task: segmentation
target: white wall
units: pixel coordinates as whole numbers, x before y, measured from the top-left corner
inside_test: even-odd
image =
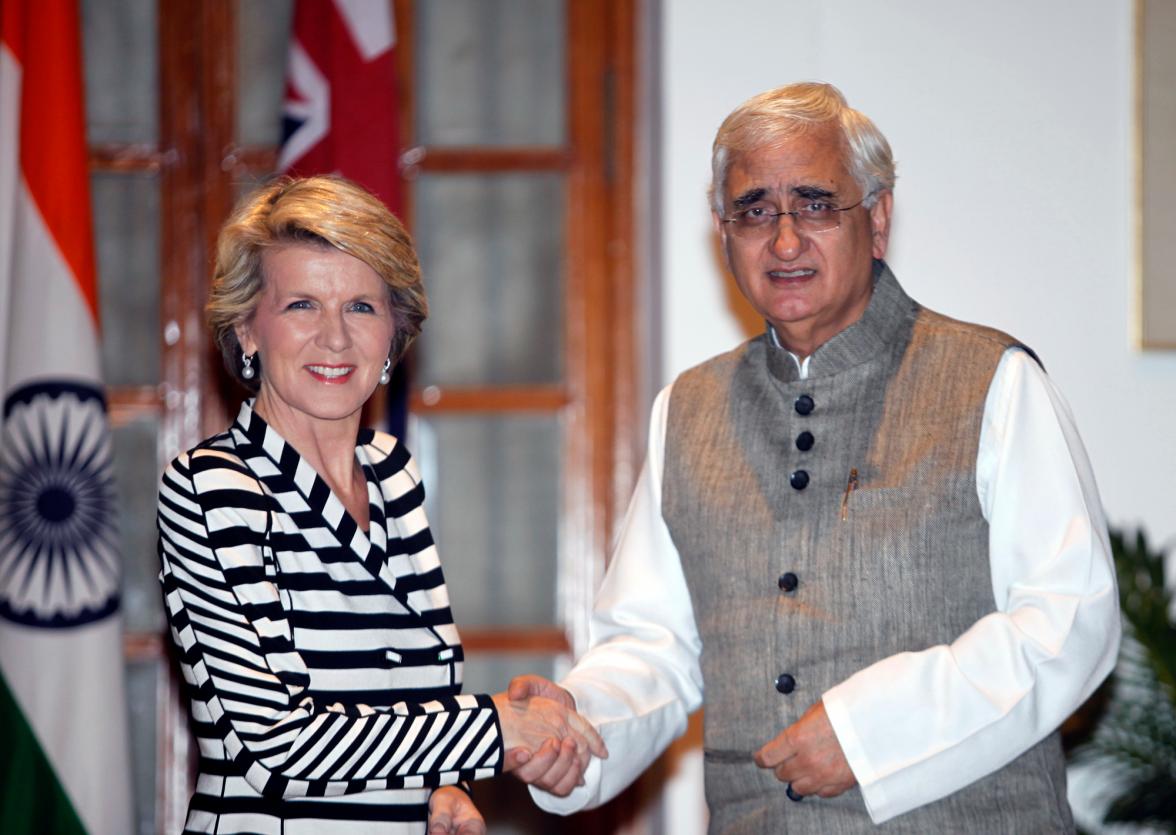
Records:
[[[726,5],[703,0],[662,0],[662,284],[663,382],[698,361],[735,345],[757,324],[741,305],[718,260],[705,200],[711,140],[721,119],[741,101],[767,88],[794,80],[823,79],[840,86],[852,105],[870,115],[888,137],[898,161],[895,226],[888,260],[912,297],[945,314],[1006,329],[1034,348],[1066,395],[1089,450],[1112,525],[1144,525],[1154,541],[1176,544],[1176,353],[1142,353],[1134,347],[1136,290],[1134,223],[1133,9],[1127,0],[989,0],[983,3],[918,0],[810,2],[755,0]]]
[[[1133,7],[1128,0],[836,1],[752,0],[729,4],[698,0],[661,0],[661,249],[663,384],[691,365],[733,346],[761,326],[740,302],[718,259],[705,198],[713,133],[728,111],[756,92],[794,80],[827,80],[839,86],[854,106],[871,116],[890,140],[898,163],[895,226],[888,260],[911,296],[942,313],[1006,329],[1034,348],[1067,396],[1093,462],[1110,522],[1118,526],[1143,525],[1155,542],[1176,543],[1176,353],[1142,353],[1134,347],[1136,290],[1134,223]],[[698,815],[682,808],[679,825]]]

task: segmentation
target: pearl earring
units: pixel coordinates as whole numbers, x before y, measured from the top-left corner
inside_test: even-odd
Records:
[[[255,377],[256,372],[252,365],[254,355],[245,353],[243,352],[242,357],[243,367],[241,371],[242,378],[246,380],[251,380]]]
[[[379,381],[382,384],[387,385],[391,379],[390,369],[392,364],[391,358],[386,358],[382,368],[382,372]]]

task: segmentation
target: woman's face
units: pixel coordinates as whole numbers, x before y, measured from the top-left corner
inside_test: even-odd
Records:
[[[253,316],[236,329],[243,351],[260,356],[262,372],[256,408],[262,417],[279,427],[313,430],[317,422],[342,420],[356,416],[377,385],[396,327],[385,284],[373,269],[355,257],[330,247],[294,243],[267,250],[262,257],[263,286]]]

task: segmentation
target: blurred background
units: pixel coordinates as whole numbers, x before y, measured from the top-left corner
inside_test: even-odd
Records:
[[[657,391],[683,369],[737,344],[763,327],[740,300],[718,256],[705,196],[713,131],[732,107],[764,89],[804,78],[832,81],[887,134],[899,164],[890,262],[909,294],[942,313],[1006,329],[1035,349],[1069,401],[1093,462],[1111,524],[1146,530],[1156,544],[1176,537],[1176,355],[1161,329],[1176,320],[1171,261],[1144,261],[1148,241],[1176,238],[1176,214],[1141,210],[1149,177],[1142,154],[1147,90],[1176,89],[1176,79],[1144,58],[1176,47],[1176,29],[1157,0],[993,0],[983,3],[757,0],[725,5],[701,0],[395,0],[392,103],[397,124],[384,143],[383,167],[395,175],[398,206],[418,245],[432,313],[408,362],[407,438],[423,469],[431,518],[467,652],[467,690],[497,691],[519,672],[558,676],[585,641],[585,616],[642,459],[647,409]],[[227,382],[201,320],[216,231],[238,196],[278,169],[294,0],[81,0],[88,146],[102,327],[102,362],[112,423],[124,564],[123,610],[137,833],[179,832],[190,789],[192,751],[165,628],[156,573],[154,506],[158,474],[168,459],[224,426],[242,395]],[[476,788],[492,832],[705,832],[699,763],[688,738],[642,785],[602,812],[565,821],[534,813],[525,794],[504,777]],[[1071,787],[1080,816],[1094,821],[1092,778],[1078,773]],[[334,96],[356,95],[342,76],[326,79]],[[1149,337],[1140,323],[1146,307],[1162,332]],[[373,421],[395,417],[403,402],[377,408]]]

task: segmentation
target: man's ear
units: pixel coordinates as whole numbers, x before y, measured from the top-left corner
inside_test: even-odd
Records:
[[[884,258],[888,247],[893,199],[893,191],[887,190],[882,193],[875,204],[868,210],[871,224],[872,250],[872,257],[880,260]]]
[[[718,238],[723,255],[725,265],[730,272],[731,269],[731,260],[728,245],[728,224],[723,223],[722,217],[716,212],[712,210],[712,221],[715,232]]]

